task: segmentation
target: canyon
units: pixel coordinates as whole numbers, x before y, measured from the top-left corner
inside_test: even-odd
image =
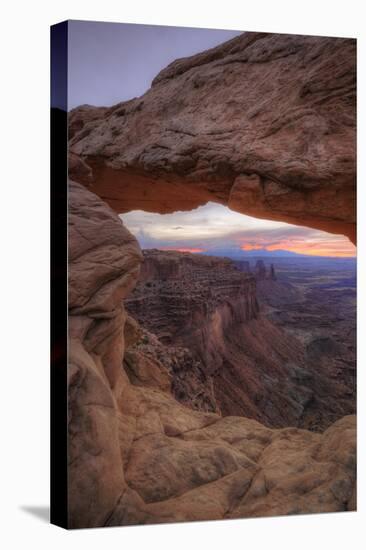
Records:
[[[267,279],[259,280],[242,266],[241,271],[228,260],[157,251],[143,252],[118,215],[137,207],[159,212],[189,209],[213,199],[237,211],[343,233],[355,241],[355,40],[247,33],[229,42],[191,58],[176,61],[158,75],[145,96],[108,108],[82,106],[69,114],[69,339],[68,396],[69,440],[68,501],[69,527],[74,528],[343,511],[356,509],[356,419],[345,397],[343,415],[335,406],[334,386],[327,393],[325,359],[310,373],[308,355],[316,355],[299,336],[299,320],[294,306],[295,335],[279,312],[285,289],[279,286],[274,294],[266,291]],[[270,279],[271,285],[284,285],[276,265],[277,281]]]
[[[260,421],[270,427],[294,426],[322,430],[341,417],[355,412],[355,310],[346,294],[342,306],[342,320],[337,331],[338,309],[344,294],[337,291],[332,304],[326,302],[331,293],[324,282],[321,294],[316,294],[316,283],[311,276],[315,269],[310,261],[292,259],[293,269],[290,273],[302,282],[302,264],[308,267],[308,277],[311,287],[305,302],[301,286],[290,282],[281,274],[278,279],[273,263],[267,264],[259,258],[251,268],[248,262],[173,251],[144,250],[139,283],[125,301],[126,310],[147,331],[134,347],[146,351],[154,358],[154,344],[144,345],[143,341],[154,335],[155,343],[160,342],[159,359],[171,354],[172,347],[190,359],[187,368],[177,367],[171,369],[175,397],[184,404],[200,409],[199,395],[204,395],[203,408],[224,415],[240,415]],[[192,375],[192,361],[195,365],[196,381],[201,380],[201,384],[186,384]],[[308,332],[306,341],[301,337],[306,323]],[[330,278],[330,285],[334,284],[334,278]],[[181,384],[184,371],[185,384]],[[329,328],[325,327],[328,315]],[[322,280],[327,280],[327,270]]]
[[[289,335],[299,341],[302,347],[309,383],[316,388],[316,397],[308,403],[306,414],[303,420],[303,427],[311,429],[321,429],[344,414],[356,413],[356,259],[328,258],[310,258],[277,260],[276,281],[262,280],[257,282],[257,293],[262,313]]]

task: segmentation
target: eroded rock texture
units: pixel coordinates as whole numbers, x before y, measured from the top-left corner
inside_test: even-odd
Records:
[[[276,281],[273,264],[269,270],[262,260],[257,261],[251,274],[247,262],[173,251],[144,250],[139,282],[125,301],[126,308],[145,331],[128,355],[146,353],[151,361],[160,363],[167,368],[172,380],[171,390],[177,400],[195,409],[216,412],[225,415],[241,415],[261,422],[270,427],[296,426],[321,431],[343,416],[355,412],[354,352],[346,343],[324,356],[315,349],[317,341],[313,344],[313,353],[308,353],[308,346],[299,334],[294,334],[292,324],[273,322],[267,310],[278,311],[271,306],[280,306],[278,315],[285,316],[298,311],[299,323],[311,327],[318,323],[325,325],[326,314],[322,310],[325,304],[316,299],[313,304],[304,303],[302,292],[291,285]],[[335,338],[340,343],[343,334],[352,329],[346,319]],[[332,306],[328,312],[331,326],[335,329],[337,313]],[[259,309],[257,299],[257,287],[262,304]],[[342,312],[346,313],[346,304],[342,303]]]
[[[134,284],[139,272],[141,253],[135,239],[123,226],[118,216],[96,196],[74,182],[69,183],[69,392],[69,509],[70,527],[103,525],[125,487],[119,437],[120,417],[117,401],[128,379],[121,368],[124,350],[124,327],[126,316],[122,301]]]
[[[150,89],[142,97],[107,108],[80,107],[70,113],[70,149],[72,158],[71,171],[74,178],[85,183],[120,213],[139,208],[157,212],[171,212],[177,209],[191,209],[212,200],[225,204],[234,210],[255,216],[309,226],[347,235],[355,242],[355,105],[356,41],[352,39],[257,33],[246,33],[215,48],[189,58],[174,61],[155,78]]]
[[[315,258],[313,262],[308,259],[303,267],[297,263],[288,266],[287,276],[283,265],[279,269],[279,275],[273,279],[270,272],[267,278],[257,278],[256,290],[262,316],[266,317],[301,346],[303,353],[303,365],[292,364],[289,373],[295,386],[305,384],[312,392],[312,398],[307,402],[299,425],[303,428],[322,431],[341,417],[356,412],[356,295],[355,282],[347,266],[343,265],[344,272],[338,264],[335,272],[325,267]]]
[[[192,410],[179,403],[171,394],[169,370],[158,361],[151,366],[143,349],[134,356],[135,365],[125,369],[122,364],[139,336],[139,327],[125,312],[123,301],[137,280],[142,256],[136,241],[128,232],[116,214],[96,196],[71,181],[69,193],[69,271],[69,328],[70,332],[69,401],[69,527],[83,527],[150,523],[348,510],[355,507],[355,417],[345,417],[320,434],[294,428],[270,429],[253,420]]]

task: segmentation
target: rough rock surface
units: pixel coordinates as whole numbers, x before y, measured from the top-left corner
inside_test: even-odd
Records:
[[[70,527],[83,527],[103,525],[124,489],[124,478],[118,434],[121,420],[118,412],[117,399],[128,379],[121,368],[124,351],[124,327],[126,316],[122,301],[134,284],[139,273],[141,254],[136,240],[124,227],[117,215],[97,197],[78,184],[70,181],[69,188],[69,367],[68,375],[69,383],[68,395],[69,409],[69,517]]]
[[[74,158],[70,166],[71,174],[108,202],[118,212],[140,209],[163,212],[194,208],[211,200],[227,205],[234,210],[262,218],[281,220],[344,234],[355,240],[355,139],[356,41],[352,39],[263,33],[246,33],[215,48],[191,57],[173,62],[155,78],[150,89],[141,97],[106,108],[79,107],[70,112],[70,150]]]
[[[316,258],[312,261],[307,259],[305,264],[284,259],[276,277],[257,280],[256,288],[261,314],[287,333],[291,337],[299,342],[303,348],[305,368],[294,370],[294,376],[300,382],[306,380],[309,387],[314,388],[313,399],[307,404],[305,413],[301,420],[301,427],[316,430],[322,430],[341,417],[356,412],[356,281],[352,275],[354,269],[340,259],[321,262]]]
[[[139,283],[125,301],[126,308],[147,332],[137,343],[136,352],[149,355],[149,359],[163,365],[172,376],[172,393],[181,402],[195,409],[216,412],[226,415],[240,415],[258,420],[270,427],[294,426],[323,430],[342,416],[355,413],[354,377],[347,364],[352,360],[352,350],[345,345],[341,358],[339,346],[325,356],[315,351],[309,355],[308,346],[293,332],[294,324],[290,314],[300,308],[297,322],[301,327],[305,322],[314,335],[324,326],[325,319],[319,299],[304,305],[302,292],[289,283],[277,282],[274,269],[267,269],[263,259],[254,264],[254,275],[248,272],[248,262],[234,261],[228,259],[173,251],[144,250]],[[269,304],[278,304],[278,313],[288,317],[290,322],[273,322]],[[334,326],[338,317],[333,307],[329,312],[330,324]],[[257,305],[257,286],[262,304],[262,311]],[[348,355],[349,360],[342,370],[343,360]],[[348,325],[343,323],[340,332]],[[348,310],[342,306],[344,313]]]
[[[123,368],[124,346],[132,347],[138,336],[138,327],[126,314],[122,302],[138,278],[141,254],[135,240],[124,227],[118,216],[97,197],[77,184],[69,183],[70,264],[69,435],[69,527],[83,527],[153,523],[192,520],[338,511],[352,509],[355,505],[355,417],[345,417],[320,434],[293,428],[274,430],[242,417],[221,417],[216,414],[191,410],[176,401],[169,391],[168,378],[155,370],[147,380],[145,365],[136,366],[136,378],[131,380]]]
[[[124,362],[125,369],[131,381],[136,379],[135,369],[131,374],[131,364],[130,357],[139,359],[132,362],[133,366],[140,370],[142,365],[149,364],[149,369],[143,369],[146,385],[152,386],[155,382],[156,376],[154,375],[156,368],[164,377],[168,375],[170,382],[170,392],[179,402],[194,409],[209,412],[220,412],[219,406],[216,400],[212,378],[206,372],[202,362],[189,348],[163,344],[155,335],[144,329],[132,348],[127,349]]]
[[[258,307],[255,290],[255,280],[252,275],[240,273],[230,259],[172,251],[153,250],[143,250],[143,260],[139,283],[125,303],[127,308],[135,318],[157,335],[163,343],[177,342],[183,344],[191,340],[193,333],[201,343],[200,355],[207,361],[215,359],[217,343],[222,338],[222,334],[229,330],[231,325],[247,321],[256,317],[258,312]],[[212,343],[203,333],[205,324],[211,324]]]
[[[187,394],[187,387],[182,387],[181,379],[173,374],[176,390],[174,394],[180,401],[197,405],[197,394],[202,394],[202,384],[207,388],[204,395],[210,394],[209,402],[219,408],[207,408],[207,399],[203,402],[204,410],[217,410],[226,415],[238,414],[256,419],[276,427],[296,424],[313,393],[304,385],[298,383],[292,384],[287,363],[301,363],[301,351],[293,338],[289,339],[271,323],[259,316],[254,276],[239,271],[229,259],[171,251],[144,250],[140,279],[138,285],[125,301],[125,305],[130,314],[139,321],[143,328],[156,335],[165,348],[159,356],[169,358],[173,348],[188,348],[196,361],[196,378],[201,379],[201,384],[194,383]],[[193,371],[187,371],[186,382]]]

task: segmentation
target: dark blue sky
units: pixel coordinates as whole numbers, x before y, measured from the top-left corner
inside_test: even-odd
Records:
[[[69,92],[68,103],[69,109],[85,103],[108,106],[143,94],[150,86],[157,73],[175,59],[192,55],[217,45],[243,32],[223,30],[113,23],[80,21],[69,21],[68,34],[69,57],[68,62],[69,77],[68,88]]]

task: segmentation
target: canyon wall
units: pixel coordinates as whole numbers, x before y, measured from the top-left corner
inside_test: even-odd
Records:
[[[161,213],[192,209],[211,200],[227,205],[233,210],[258,217],[304,225],[346,235],[355,243],[356,126],[356,40],[352,39],[247,32],[206,52],[173,62],[154,79],[151,87],[143,96],[108,108],[84,106],[75,109],[69,114],[70,134],[70,176],[85,184],[120,213],[135,209],[142,209]]]
[[[341,417],[355,412],[354,380],[349,371],[340,370],[337,353],[324,358],[319,354],[309,356],[306,345],[281,323],[273,322],[265,307],[260,312],[255,287],[259,287],[261,299],[266,295],[269,302],[280,303],[290,311],[303,307],[301,292],[290,285],[277,282],[273,265],[268,270],[262,260],[256,261],[253,274],[248,272],[248,262],[237,262],[229,259],[172,251],[144,250],[140,277],[137,286],[125,301],[126,308],[147,332],[137,341],[135,352],[143,350],[152,359],[158,357],[165,364],[172,376],[173,395],[181,402],[196,409],[217,412],[225,415],[240,415],[257,420],[270,427],[296,426],[322,430]],[[321,307],[316,317],[311,317],[313,305],[308,304],[309,312],[302,311],[301,320],[308,319],[309,328],[322,318]]]
[[[140,278],[135,290],[125,301],[126,308],[145,330],[143,339],[138,342],[136,351],[143,350],[152,357],[159,356],[172,374],[172,394],[181,402],[198,409],[219,412],[221,408],[215,394],[215,380],[214,373],[220,370],[223,365],[228,346],[227,336],[248,321],[255,318],[258,312],[255,290],[255,280],[253,276],[241,274],[230,260],[207,256],[196,256],[192,254],[172,251],[144,250]]]
[[[254,276],[241,274],[230,260],[215,257],[170,251],[166,252],[158,250],[144,250],[143,260],[139,284],[125,302],[128,310],[145,327],[158,336],[162,342],[168,344],[173,342],[179,345],[193,345],[202,360],[208,365],[220,361],[219,347],[227,332],[233,327],[256,317],[258,310]]]
[[[301,427],[322,430],[344,415],[356,413],[356,289],[352,274],[354,267],[341,259],[320,259],[315,257],[300,261],[296,259],[279,261],[278,275],[273,279],[267,272],[267,278],[258,278],[256,288],[261,314],[266,317],[301,346],[304,358],[302,368],[293,372],[299,383],[305,379],[308,387],[312,389],[312,398],[307,404],[301,419]]]

